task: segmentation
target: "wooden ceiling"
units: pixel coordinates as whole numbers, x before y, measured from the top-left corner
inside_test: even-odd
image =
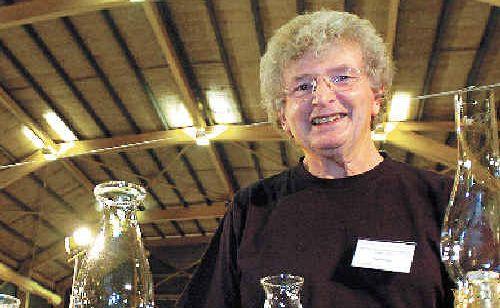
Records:
[[[413,97],[471,86],[500,83],[500,33],[498,1],[455,0],[178,0],[133,2],[124,0],[36,0],[22,1],[0,0],[0,166],[0,262],[39,283],[42,288],[62,295],[71,282],[72,265],[67,263],[63,242],[81,224],[95,226],[100,216],[95,210],[92,190],[95,184],[114,179],[128,180],[147,187],[146,211],[140,214],[141,226],[153,268],[158,303],[160,307],[172,307],[225,211],[225,203],[238,189],[297,163],[300,152],[268,123],[265,112],[259,105],[258,63],[267,41],[278,27],[298,14],[322,8],[350,11],[370,20],[385,39],[393,53],[397,69],[393,90],[410,92]],[[379,146],[393,157],[424,168],[452,174],[455,163],[452,96],[412,101],[410,120],[399,124]],[[222,132],[207,98],[209,91],[217,91],[229,97],[240,119],[237,123],[227,124]],[[179,104],[185,107],[195,125],[215,134],[208,146],[197,146],[190,130],[175,125],[182,115]],[[54,112],[76,136],[76,141],[64,142],[43,117],[46,112]],[[21,131],[26,125],[43,141],[44,149],[37,149]]]

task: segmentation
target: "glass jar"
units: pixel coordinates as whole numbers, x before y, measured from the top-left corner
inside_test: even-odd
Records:
[[[500,234],[500,164],[497,117],[493,92],[476,94],[460,93],[455,97],[455,117],[458,146],[458,163],[454,185],[448,207],[445,214],[441,238],[441,256],[451,277],[456,283],[459,289],[455,291],[455,307],[500,307],[500,246],[499,242]]]
[[[268,276],[261,279],[260,282],[265,292],[265,299],[264,308],[302,308],[300,294],[304,281],[303,277],[291,275],[292,274],[281,274],[276,276]]]
[[[141,234],[136,215],[136,211],[146,196],[145,190],[140,186],[122,181],[112,181],[95,186],[94,193],[99,206],[102,210],[101,230],[80,261],[80,265],[74,281],[72,299],[75,307],[154,307],[153,298],[152,276],[141,238]]]
[[[0,294],[0,308],[18,308],[20,305],[20,300],[12,296],[4,294]]]

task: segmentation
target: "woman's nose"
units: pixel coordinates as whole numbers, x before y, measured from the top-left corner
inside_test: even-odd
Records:
[[[315,105],[332,103],[336,101],[337,99],[337,95],[336,91],[335,91],[324,77],[319,77],[316,81],[315,86],[312,93],[313,97],[312,98],[312,104]]]

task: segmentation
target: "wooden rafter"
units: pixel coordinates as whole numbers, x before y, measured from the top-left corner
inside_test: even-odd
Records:
[[[102,153],[113,153],[134,150],[134,151],[182,144],[195,144],[194,139],[182,129],[164,131],[120,136],[110,138],[106,138],[71,142],[57,145],[58,153],[58,158],[62,159],[75,156]],[[240,142],[263,141],[279,141],[286,140],[286,137],[276,130],[268,123],[257,125],[236,125],[228,126],[227,130],[212,139],[215,142]],[[3,188],[21,177],[33,171],[47,163],[47,158],[42,154],[38,152],[24,160],[27,164],[7,169],[0,172],[0,188]],[[400,122],[395,130],[400,132],[423,131],[451,131],[454,127],[452,122]],[[426,146],[420,148],[411,146],[412,138],[431,140],[427,138],[414,134],[408,136],[408,142],[399,144],[402,148],[410,150],[418,155],[425,152]],[[437,158],[433,160],[440,163],[440,159]],[[390,137],[387,141],[393,143]]]
[[[57,145],[58,158],[62,159],[82,155],[111,153],[141,150],[183,144],[194,144],[195,140],[188,134],[186,129],[175,129],[171,130],[119,136],[109,138],[103,138],[62,143]],[[257,141],[261,142],[287,140],[287,137],[282,134],[278,131],[269,123],[261,123],[263,124],[245,125],[235,125],[227,126],[226,130],[213,138],[213,142],[246,142]],[[397,125],[396,130],[404,132],[413,131],[450,131],[454,129],[453,122],[401,122]],[[44,155],[33,155],[32,160],[37,162],[45,160]],[[12,169],[24,168],[23,166],[11,168]],[[0,177],[3,181],[7,180]]]
[[[46,299],[50,303],[58,305],[62,301],[61,297],[50,290],[42,286],[28,277],[23,276],[7,266],[1,263],[0,264],[0,280],[7,281],[30,293],[38,295]]]
[[[0,103],[16,117],[22,124],[27,126],[36,135],[40,138],[48,149],[55,149],[58,147],[51,138],[40,127],[10,96],[1,86],[0,88]],[[89,190],[92,190],[94,185],[70,160],[63,160],[62,163],[65,168],[73,175],[76,180],[80,182],[83,186]],[[45,165],[43,162],[39,164],[29,164],[15,177],[9,182],[3,182],[0,178],[0,187],[5,187],[16,180]],[[43,157],[42,153],[38,152],[34,154],[37,157]],[[24,161],[37,160],[30,157]],[[44,163],[48,163],[47,159]]]
[[[191,220],[200,219],[208,219],[223,218],[227,208],[225,202],[214,202],[211,206],[203,205],[205,206],[177,207],[170,207],[165,210],[159,209],[142,211],[137,213],[138,220],[140,224],[166,222],[171,221]],[[36,255],[29,265],[34,270],[59,257],[65,254],[64,241],[60,241],[48,249]],[[198,237],[197,235],[194,240],[192,237],[179,237],[167,238],[162,241],[149,238],[146,242],[154,246],[163,245],[171,246],[178,245],[190,245],[198,243],[207,243],[209,236]]]
[[[21,178],[35,171],[44,166],[51,161],[46,158],[46,156],[40,151],[38,151],[21,161],[17,166],[6,169],[0,171],[0,189],[6,187],[10,185]]]
[[[500,0],[477,0],[475,1],[491,4],[489,5],[498,6],[496,7],[500,6]]]
[[[491,6],[487,24],[484,31],[478,48],[475,55],[474,60],[467,76],[466,85],[464,86],[469,86],[476,85],[485,56],[488,51],[492,46],[493,41],[492,39],[495,33],[495,30],[498,26],[500,19],[500,7],[492,7]]]
[[[195,95],[189,84],[187,77],[183,71],[182,65],[177,55],[172,41],[168,33],[163,24],[161,15],[155,3],[146,2],[143,6],[147,18],[154,33],[163,55],[167,62],[172,75],[184,98],[184,103],[186,107],[193,119],[195,126],[204,126],[204,121],[199,111]]]
[[[406,132],[396,129],[389,133],[386,140],[392,144],[405,150],[414,153],[431,161],[439,162],[451,168],[456,168],[457,150],[444,144],[415,133],[407,131]]]
[[[387,52],[392,53],[395,44],[397,29],[399,4],[400,0],[390,0],[387,7],[388,11],[387,18],[387,23],[385,35],[385,41],[387,45]]]
[[[432,84],[437,66],[439,58],[441,46],[444,39],[444,34],[448,26],[450,18],[453,1],[449,0],[444,0],[442,6],[432,47],[431,55],[430,55],[428,63],[424,82],[421,95],[426,95],[430,93]],[[422,120],[424,115],[425,101],[423,98],[420,102],[417,118],[418,120]]]
[[[215,202],[210,206],[196,206],[172,208],[169,207],[167,210],[150,210],[139,212],[137,214],[138,221],[141,223],[150,223],[175,220],[178,221],[184,220],[205,219],[222,218],[226,211],[226,206],[224,202]]]
[[[189,83],[188,79],[175,49],[171,38],[162,21],[161,15],[155,3],[145,2],[144,8],[145,13],[159,44],[163,55],[167,61],[171,72],[176,83],[180,89],[184,99],[184,103],[192,118],[196,127],[206,127],[206,123],[200,111],[195,94]],[[234,189],[228,175],[228,171],[220,159],[219,154],[213,146],[209,146],[208,149],[210,156],[217,173],[225,186],[228,196],[232,196]]]
[[[129,0],[35,0],[31,1],[25,1],[6,6],[0,7],[0,29],[4,29],[33,23],[43,21],[55,19],[60,17],[69,16],[120,6],[133,5]]]
[[[204,236],[199,235],[191,236],[177,237],[155,238],[144,238],[144,242],[147,247],[158,247],[181,246],[189,246],[196,245],[205,244],[209,243],[212,237],[212,236],[208,234]]]

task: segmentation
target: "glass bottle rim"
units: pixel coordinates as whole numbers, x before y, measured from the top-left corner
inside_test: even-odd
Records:
[[[260,279],[260,283],[264,286],[269,287],[280,287],[284,285],[282,284],[301,286],[304,282],[304,278],[300,276],[284,273],[281,274],[272,276],[267,276]]]
[[[95,186],[94,191],[95,198],[99,201],[103,201],[105,202],[110,200],[102,195],[106,194],[106,193],[124,189],[125,191],[129,193],[135,197],[135,202],[140,202],[144,200],[146,196],[146,190],[141,186],[130,182],[124,181],[106,181],[108,182],[101,183]]]
[[[2,304],[6,304],[11,305],[15,304],[19,305],[20,304],[20,300],[17,298],[13,296],[5,294],[0,294],[0,303]]]

